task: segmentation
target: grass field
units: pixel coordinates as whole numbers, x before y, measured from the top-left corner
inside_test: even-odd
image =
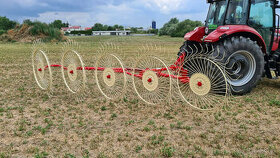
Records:
[[[0,43],[0,158],[9,157],[92,157],[198,157],[280,157],[280,81],[263,79],[251,94],[232,98],[231,104],[222,106],[219,110],[207,112],[201,112],[194,110],[182,102],[176,102],[170,106],[166,104],[154,106],[146,105],[134,96],[133,87],[128,87],[129,93],[126,97],[114,102],[106,101],[94,87],[88,89],[88,92],[83,102],[77,102],[74,95],[69,94],[62,80],[60,69],[53,68],[54,78],[54,89],[52,97],[39,89],[33,76],[31,61],[31,50],[32,44],[14,43]],[[76,37],[72,39],[80,43],[80,53],[85,60],[85,64],[91,66],[94,62],[100,42],[112,42],[119,46],[123,49],[122,57],[125,61],[134,62],[138,52],[138,48],[147,43],[165,48],[166,52],[152,52],[161,57],[165,57],[168,64],[176,55],[183,39],[179,38],[159,37]],[[46,43],[49,52],[47,54],[52,64],[60,64],[62,43]],[[88,74],[88,81],[94,85],[93,74]]]

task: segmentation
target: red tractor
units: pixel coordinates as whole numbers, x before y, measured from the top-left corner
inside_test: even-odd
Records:
[[[228,81],[232,88],[233,94],[242,95],[248,93],[255,87],[260,79],[265,76],[271,79],[276,79],[280,74],[279,24],[279,15],[276,14],[276,9],[280,7],[277,0],[206,0],[210,5],[208,15],[204,26],[196,29],[186,34],[184,38],[186,40],[184,44],[181,48],[179,54],[186,53],[184,54],[199,52],[209,53],[223,64],[225,65],[227,74]]]

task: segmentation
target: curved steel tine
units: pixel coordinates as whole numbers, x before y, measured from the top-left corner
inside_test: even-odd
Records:
[[[193,46],[197,49],[196,50],[195,54],[199,53],[198,52],[198,49],[196,45]]]
[[[225,52],[221,54],[223,54],[223,55],[221,59],[218,61],[223,61],[225,57],[226,52],[225,54]],[[228,59],[227,58],[227,60],[228,60]],[[226,63],[227,63],[227,62],[226,61]]]
[[[194,50],[192,48],[192,46],[191,48],[188,44],[188,46],[191,50],[191,53],[189,54],[194,54]],[[186,49],[186,51],[187,51],[187,50]]]
[[[233,79],[233,78],[229,76],[231,75],[235,75],[233,74],[232,74],[226,71],[226,75],[228,79],[229,78],[231,80],[239,80],[240,79],[242,75],[240,75],[236,78],[238,79]]]
[[[207,45],[206,48],[206,52],[208,52],[209,51]]]
[[[211,44],[212,50],[211,48],[211,53],[215,52],[214,51],[214,47],[213,44]]]
[[[200,54],[202,54],[204,49],[203,48],[202,44],[200,42],[199,44],[201,48]]]
[[[221,48],[217,47],[217,55],[215,57],[212,53],[213,56],[211,56],[215,59],[213,60],[219,61],[219,59],[217,59],[220,53],[220,49]],[[214,49],[214,48],[213,47],[213,49]],[[214,51],[213,50],[213,52],[214,52]]]
[[[233,92],[238,93],[244,90],[245,89],[239,90],[235,90],[232,86],[230,87]]]

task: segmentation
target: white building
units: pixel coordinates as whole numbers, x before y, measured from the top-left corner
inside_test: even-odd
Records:
[[[69,27],[65,27],[61,28],[62,32],[63,30],[65,34],[67,32],[70,33],[72,31],[81,31],[82,29],[82,27],[80,26],[70,26]]]
[[[95,36],[125,36],[130,35],[131,31],[92,31],[92,35]]]

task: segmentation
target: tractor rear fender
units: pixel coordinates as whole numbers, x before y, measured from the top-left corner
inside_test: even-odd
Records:
[[[198,27],[196,28],[192,31],[185,34],[184,39],[187,41],[195,41],[201,43],[202,43],[202,40],[205,35],[205,28],[207,27]]]
[[[229,38],[235,36],[235,37],[240,36],[242,36],[250,39],[257,42],[257,43],[261,48],[263,53],[266,54],[266,46],[264,40],[260,34],[253,28],[246,25],[224,25],[226,26],[221,26],[216,29],[216,30],[212,32],[206,37],[205,36],[204,42],[215,43],[224,39]]]
[[[276,51],[279,47],[280,37],[279,38],[279,33],[278,31],[278,35],[276,31],[275,34],[273,42],[272,51]]]

